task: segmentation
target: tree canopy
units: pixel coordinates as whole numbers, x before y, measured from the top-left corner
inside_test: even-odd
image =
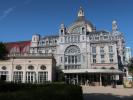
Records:
[[[4,43],[0,42],[0,59],[4,59],[8,52],[7,51],[6,47]]]
[[[130,64],[129,62],[128,67],[129,73],[133,75],[133,58],[131,58],[130,60]]]

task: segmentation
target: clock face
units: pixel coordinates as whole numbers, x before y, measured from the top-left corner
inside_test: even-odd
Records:
[[[80,33],[81,27],[76,27],[72,29],[72,33]]]

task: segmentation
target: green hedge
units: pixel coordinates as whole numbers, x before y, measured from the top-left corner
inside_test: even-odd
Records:
[[[82,88],[79,86],[74,85],[60,84],[52,84],[54,83],[50,84],[41,85],[33,84],[15,84],[11,83],[13,84],[8,83],[10,84],[5,84],[5,85],[2,89],[4,89],[3,93],[1,89],[0,88],[0,100],[83,100],[82,92]],[[2,84],[0,87],[1,88]]]

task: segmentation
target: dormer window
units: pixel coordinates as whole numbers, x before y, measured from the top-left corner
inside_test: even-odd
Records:
[[[63,30],[61,30],[61,35],[63,35]]]
[[[83,35],[85,32],[85,28],[83,26],[82,31]]]
[[[57,43],[57,40],[55,40],[55,43]]]

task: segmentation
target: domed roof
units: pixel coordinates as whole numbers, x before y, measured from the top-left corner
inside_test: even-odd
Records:
[[[86,20],[84,15],[84,11],[81,6],[78,12],[78,17],[77,18],[72,24],[69,28],[69,32],[71,32],[72,29],[79,26],[79,27],[82,26],[86,26],[87,27],[87,31],[90,32],[92,32],[95,28],[95,27],[90,21]]]
[[[74,24],[78,23],[83,22],[88,25],[92,28],[96,28],[94,26],[90,21],[86,20],[84,16],[81,16],[77,18],[73,24]]]

